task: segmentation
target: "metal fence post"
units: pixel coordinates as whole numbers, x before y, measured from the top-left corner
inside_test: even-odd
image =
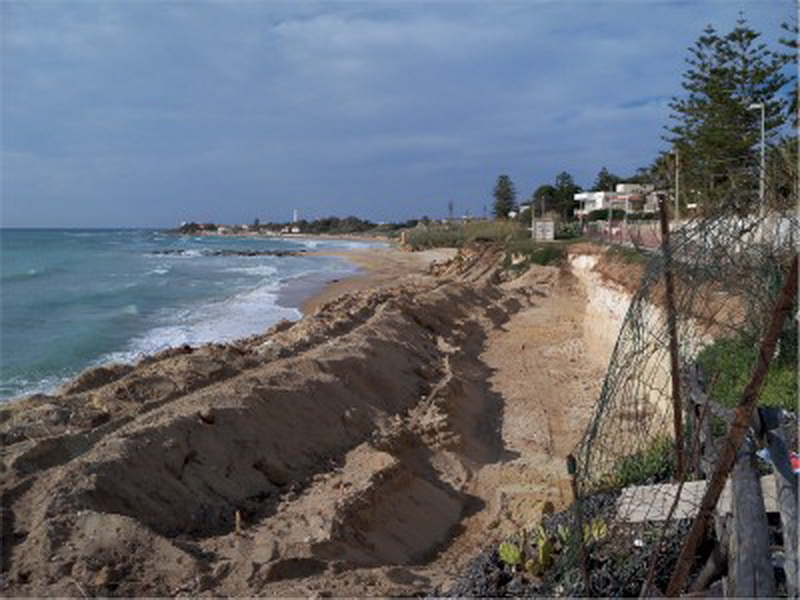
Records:
[[[673,422],[675,441],[676,469],[676,479],[680,481],[684,476],[684,449],[680,376],[679,350],[676,312],[674,298],[674,285],[672,269],[672,258],[670,244],[670,236],[666,201],[662,198],[660,202],[660,214],[662,241],[662,250],[664,265],[665,292],[671,370]]]
[[[584,584],[585,596],[591,596],[591,585],[588,564],[588,558],[585,545],[582,509],[578,492],[577,481],[577,462],[574,456],[571,454],[567,456],[567,469],[570,476],[572,490],[573,494],[575,514],[575,526],[573,534],[579,546],[581,567]]]

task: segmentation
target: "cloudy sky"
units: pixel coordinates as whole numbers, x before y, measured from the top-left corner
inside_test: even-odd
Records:
[[[794,15],[793,0],[691,1],[614,0],[390,2],[218,1],[156,1],[2,0],[3,44],[2,226],[173,226],[183,220],[245,222],[290,219],[294,208],[305,218],[354,214],[380,221],[445,214],[450,200],[458,213],[481,214],[499,174],[509,173],[521,199],[565,169],[587,187],[602,165],[623,176],[650,162],[664,145],[661,139],[670,96],[679,92],[686,50],[709,22],[725,32],[733,27],[739,10],[770,44],[781,35],[780,24]]]

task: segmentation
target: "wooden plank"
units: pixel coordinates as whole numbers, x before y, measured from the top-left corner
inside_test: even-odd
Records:
[[[731,474],[732,485],[733,513],[732,544],[729,569],[732,586],[732,597],[774,597],[776,589],[770,551],[768,526],[761,487],[755,468],[754,442],[748,437],[744,441],[740,449],[736,463]]]
[[[617,519],[627,522],[634,523],[649,521],[663,521],[667,519],[671,507],[678,492],[678,484],[666,483],[643,486],[636,486],[623,489],[617,501]],[[680,498],[673,515],[673,519],[689,519],[695,517],[706,487],[706,481],[693,481],[684,483]]]
[[[678,489],[678,484],[667,483],[642,486],[633,486],[623,489],[617,501],[616,511],[618,519],[626,522],[665,521]],[[706,488],[706,480],[684,482],[683,490],[673,517],[677,519],[694,518],[697,514],[699,505]],[[779,505],[775,477],[771,474],[760,478],[761,495],[767,513],[779,513]],[[718,515],[723,517],[732,513],[731,484],[729,480],[723,490],[715,510]]]

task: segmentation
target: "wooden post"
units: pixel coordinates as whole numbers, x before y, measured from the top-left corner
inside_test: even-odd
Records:
[[[797,293],[798,273],[798,260],[796,255],[790,267],[785,284],[779,294],[766,332],[762,340],[758,357],[750,381],[744,391],[733,423],[720,453],[720,459],[713,475],[707,487],[696,517],[682,548],[668,586],[666,596],[678,597],[683,589],[694,559],[696,550],[705,533],[708,520],[718,500],[735,460],[737,450],[741,445],[752,418],[755,407],[784,323],[791,310]]]
[[[797,478],[793,471],[789,457],[789,449],[786,442],[781,421],[781,413],[780,409],[764,407],[759,410],[771,459],[775,469],[776,491],[781,520],[784,544],[784,568],[786,573],[788,598],[797,598],[800,585],[798,579],[798,501]]]
[[[676,470],[676,479],[680,481],[684,475],[684,448],[680,374],[679,351],[676,314],[674,299],[674,288],[669,227],[666,201],[662,198],[660,205],[660,214],[662,241],[662,251],[664,263],[665,294],[670,354],[672,394],[673,425],[675,440]]]
[[[733,517],[733,525],[731,535],[732,543],[729,561],[729,572],[732,590],[729,594],[736,597],[770,598],[775,596],[775,583],[771,559],[768,526],[760,480],[755,468],[754,442],[748,435],[744,441],[739,451],[736,464],[731,475],[731,497]]]
[[[687,411],[691,414],[693,426],[696,428],[697,448],[693,453],[696,461],[694,466],[698,473],[708,478],[712,475],[717,456],[712,433],[711,418],[713,414],[711,402],[707,396],[703,374],[699,365],[695,363],[689,367],[687,374]]]

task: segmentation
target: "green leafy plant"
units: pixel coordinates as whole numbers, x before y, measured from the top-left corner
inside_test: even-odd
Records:
[[[537,563],[531,566],[535,569],[538,567],[539,572],[545,572],[553,563],[553,556],[554,546],[552,540],[542,525],[540,524],[535,531],[534,535],[537,551]]]
[[[554,556],[556,551],[555,538],[548,533],[541,523],[531,532],[523,531],[515,541],[505,541],[498,546],[498,553],[501,561],[514,569],[533,575],[542,576],[554,563]],[[565,543],[560,548],[566,547]]]
[[[522,563],[523,553],[521,547],[514,543],[510,542],[504,542],[499,545],[498,552],[501,561],[506,564],[512,567],[515,567]]]
[[[608,532],[608,526],[604,519],[598,517],[583,525],[583,537],[585,542],[589,544],[600,541],[605,538]]]

